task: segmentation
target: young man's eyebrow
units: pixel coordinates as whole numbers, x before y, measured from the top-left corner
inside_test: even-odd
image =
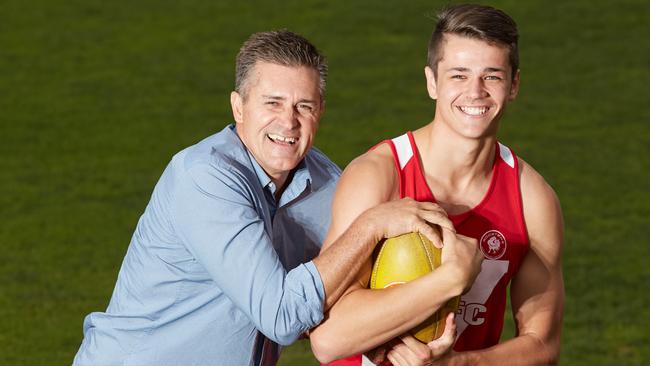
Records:
[[[469,72],[470,70],[469,68],[463,67],[455,67],[445,70],[445,72]]]
[[[484,69],[484,72],[505,72],[507,71],[501,68],[500,68],[489,67]]]
[[[444,72],[468,72],[472,71],[469,68],[465,67],[454,67],[449,69],[448,69]],[[507,71],[501,68],[492,67],[488,67],[483,70],[483,72],[505,72]]]

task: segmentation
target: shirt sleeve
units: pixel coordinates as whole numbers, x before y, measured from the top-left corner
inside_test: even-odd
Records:
[[[302,264],[287,273],[280,261],[265,228],[264,221],[255,207],[250,186],[241,174],[204,163],[194,165],[185,171],[178,180],[172,207],[172,214],[175,230],[188,249],[204,267],[217,285],[240,310],[244,312],[260,331],[275,342],[285,345],[294,342],[303,332],[319,323],[323,317],[324,286],[317,270],[312,262]]]

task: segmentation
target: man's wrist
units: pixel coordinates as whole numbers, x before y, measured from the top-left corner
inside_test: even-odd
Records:
[[[458,366],[463,366],[478,365],[480,361],[476,353],[471,351],[460,352],[456,352],[452,350],[450,353],[443,357],[436,363],[433,365]]]
[[[476,352],[466,351],[468,352],[460,352],[453,354],[455,355],[458,362],[453,364],[454,365],[462,366],[463,365],[478,365],[482,364],[480,355]]]

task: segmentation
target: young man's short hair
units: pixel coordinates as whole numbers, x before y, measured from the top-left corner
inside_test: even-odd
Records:
[[[468,4],[445,7],[438,15],[438,21],[429,43],[428,51],[427,64],[433,71],[437,78],[437,67],[440,60],[444,57],[441,47],[445,34],[452,34],[481,40],[505,46],[509,49],[509,59],[513,77],[519,67],[518,40],[518,32],[516,23],[512,18],[502,11],[489,6]]]

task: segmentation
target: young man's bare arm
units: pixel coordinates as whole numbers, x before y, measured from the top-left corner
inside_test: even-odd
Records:
[[[442,209],[433,203],[419,202],[409,199],[392,201],[381,195],[382,189],[363,189],[350,196],[350,190],[338,188],[361,184],[365,181],[373,181],[380,176],[377,171],[378,165],[362,157],[349,165],[339,182],[333,204],[333,217],[331,226],[321,252],[314,262],[323,281],[326,294],[325,307],[327,311],[348,288],[366,262],[370,261],[370,256],[376,245],[382,239],[410,232],[419,232],[438,243],[439,233],[431,224],[454,228]]]
[[[360,271],[343,296],[331,309],[325,321],[311,332],[312,351],[321,362],[327,362],[371,349],[407,331],[426,319],[451,297],[458,295],[471,283],[478,272],[481,258],[474,239],[457,237],[452,230],[452,225],[441,208],[437,207],[437,215],[429,221],[442,226],[444,235],[443,265],[435,272],[403,285],[381,290],[366,290],[371,268],[370,258],[357,258],[361,266]],[[391,156],[383,154],[380,148],[359,158],[346,169],[337,188],[333,205],[333,219],[328,239],[335,238],[353,222],[360,213],[369,208],[396,197],[396,177]],[[384,217],[389,221],[397,219],[397,211]],[[332,247],[324,246],[323,253],[330,251]]]
[[[440,361],[437,365],[540,365],[557,364],[559,359],[561,330],[564,299],[564,289],[561,265],[561,253],[563,242],[563,220],[559,202],[553,190],[536,171],[520,159],[522,168],[521,183],[525,218],[530,241],[530,247],[527,255],[511,285],[511,301],[517,328],[517,337],[485,350],[457,353]]]

